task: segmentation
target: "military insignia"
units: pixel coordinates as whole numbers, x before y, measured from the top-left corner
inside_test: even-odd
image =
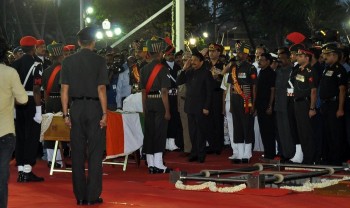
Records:
[[[246,73],[238,73],[238,78],[246,78]]]
[[[301,82],[305,82],[305,77],[303,75],[297,74],[296,79],[297,80]]]
[[[327,71],[325,74],[325,76],[329,76],[329,77],[333,75],[334,71]]]
[[[256,79],[256,74],[252,74],[251,77],[251,79]]]
[[[310,83],[314,82],[313,81],[313,77],[310,77],[309,80]]]
[[[287,93],[292,94],[294,93],[294,88],[287,88]]]
[[[309,72],[310,74],[311,70],[312,69],[307,68],[307,70],[306,68],[307,72]]]

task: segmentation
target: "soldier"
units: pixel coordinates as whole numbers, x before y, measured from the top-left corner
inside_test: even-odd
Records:
[[[248,163],[250,158],[252,157],[252,144],[254,141],[254,119],[256,91],[256,84],[257,72],[255,67],[247,62],[247,58],[250,50],[249,45],[243,42],[236,45],[237,59],[237,66],[233,67],[232,71],[229,76],[228,81],[232,86],[231,99],[231,106],[230,110],[232,114],[233,118],[234,137],[234,141],[237,145],[238,150],[236,159],[233,159],[233,162],[238,163]]]
[[[344,158],[342,158],[347,150],[344,147],[346,143],[344,139],[344,110],[345,98],[347,82],[347,76],[346,71],[343,66],[339,63],[341,56],[341,52],[335,44],[329,43],[324,46],[322,50],[327,66],[323,73],[322,78],[320,82],[320,97],[322,102],[321,109],[325,125],[325,137],[327,140],[328,146],[325,159],[327,163],[334,165],[341,165],[341,163]]]
[[[170,113],[168,97],[168,89],[171,85],[170,80],[168,77],[169,70],[161,63],[162,56],[163,56],[162,52],[165,47],[165,42],[161,39],[153,38],[146,42],[147,50],[149,52],[152,61],[141,69],[140,80],[140,87],[142,91],[142,100],[145,117],[145,129],[144,136],[143,151],[146,155],[146,158],[150,174],[159,173],[169,173],[171,169],[163,165],[163,152],[165,148],[168,122],[170,119]]]
[[[44,40],[37,40],[36,49],[36,55],[37,61],[38,61],[42,62],[43,68],[44,70],[50,66],[52,64],[50,60],[46,57],[47,53],[46,45]]]
[[[32,166],[34,166],[36,162],[36,156],[40,134],[40,124],[42,119],[41,94],[40,90],[42,82],[42,71],[43,71],[41,62],[37,62],[35,58],[35,47],[37,40],[31,36],[25,36],[20,40],[20,44],[24,53],[22,57],[14,62],[13,66],[17,71],[20,77],[22,83],[29,97],[27,105],[21,106],[16,106],[16,134],[17,138],[16,143],[16,148],[15,152],[19,175],[17,181],[20,182],[33,182],[44,181],[44,178],[36,176],[32,171]]]
[[[187,114],[188,120],[188,125],[192,146],[191,153],[188,160],[190,162],[199,161],[197,162],[203,163],[205,162],[206,152],[205,150],[206,140],[208,136],[209,116],[212,99],[213,87],[213,78],[205,61],[204,56],[196,49],[192,49],[192,57],[185,63],[184,68],[179,75],[177,79],[177,84],[179,85],[186,84],[186,96],[184,109]]]
[[[105,59],[93,52],[95,45],[95,34],[96,30],[91,27],[86,27],[78,32],[77,37],[81,50],[78,52],[65,58],[62,64],[62,68],[60,76],[61,90],[61,100],[64,120],[66,125],[71,128],[70,137],[71,148],[73,189],[78,205],[88,205],[99,204],[104,201],[100,197],[102,190],[102,162],[103,152],[105,148],[105,137],[106,133],[105,129],[107,122],[107,105],[106,86],[108,82],[107,68]],[[85,154],[87,151],[88,169],[88,175],[85,174]],[[70,107],[70,113],[68,113],[68,99],[72,100]]]
[[[164,66],[168,68],[169,72],[168,76],[170,80],[171,86],[169,90],[169,96],[168,94],[171,118],[168,124],[168,130],[167,134],[166,149],[172,151],[180,148],[178,146],[183,147],[182,134],[181,136],[182,130],[180,117],[177,106],[177,87],[176,83],[177,75],[181,68],[178,64],[175,63],[175,58],[174,54],[176,49],[170,44],[164,51],[164,58],[162,62]]]
[[[258,63],[261,70],[258,76],[257,83],[257,91],[255,105],[257,112],[259,127],[261,134],[262,140],[264,147],[264,158],[268,159],[272,159],[276,156],[275,125],[275,119],[273,111],[273,105],[275,94],[275,84],[276,74],[270,66],[272,62],[272,56],[268,53],[262,53],[259,58],[259,62]]]
[[[137,61],[137,63],[132,65],[132,66],[130,69],[130,85],[132,85],[132,93],[139,92],[140,90],[139,86],[140,78],[140,69],[148,63],[149,56],[148,49],[145,45],[145,41],[143,40],[137,40],[133,42],[133,48],[135,51],[135,57]]]
[[[317,74],[311,67],[310,63],[312,55],[312,52],[306,49],[299,49],[297,54],[297,59],[299,66],[298,70],[297,68],[295,79],[293,83],[294,87],[294,105],[296,122],[297,126],[297,130],[300,141],[303,154],[303,164],[313,164],[315,160],[315,145],[313,139],[313,134],[311,122],[311,118],[316,115],[316,107],[317,85]]]
[[[214,82],[213,83],[213,94],[212,92],[213,99],[210,116],[211,124],[207,127],[212,129],[211,134],[208,141],[209,147],[207,153],[216,153],[217,155],[221,154],[221,151],[224,144],[224,117],[222,113],[223,111],[223,91],[221,88],[221,84],[223,77],[222,72],[225,66],[225,63],[221,62],[219,58],[223,51],[223,46],[219,44],[213,43],[208,46],[209,54],[209,68],[212,74]]]
[[[53,62],[51,66],[44,70],[42,80],[42,85],[44,90],[45,106],[45,113],[56,113],[62,111],[60,92],[59,77],[60,77],[61,64],[64,58],[63,49],[63,44],[59,43],[53,43],[47,46],[47,48],[50,56]],[[51,162],[53,157],[54,141],[44,141],[44,148],[47,152],[48,167],[51,167]],[[61,153],[59,150],[57,153],[57,163],[53,165],[56,168],[61,168],[63,165],[62,160]]]

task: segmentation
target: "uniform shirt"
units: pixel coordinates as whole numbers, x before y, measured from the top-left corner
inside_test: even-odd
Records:
[[[182,71],[179,75],[177,79],[177,84],[180,85],[186,83],[186,96],[184,110],[186,113],[193,114],[202,114],[204,109],[209,110],[211,105],[212,100],[213,86],[213,78],[206,64],[202,63],[204,64],[200,68],[196,70],[194,69],[190,69],[186,71]]]
[[[336,63],[330,66],[327,66],[323,73],[322,78],[320,82],[320,98],[323,99],[329,99],[339,95],[339,86],[343,85],[343,86],[347,87],[347,76],[346,71],[343,66],[339,63]]]
[[[41,87],[42,81],[42,76],[43,70],[41,62],[36,61],[34,57],[29,54],[24,54],[21,58],[13,62],[12,66],[16,69],[19,75],[22,84],[25,85],[24,87],[26,91],[33,91],[33,85],[40,85]],[[27,75],[28,77],[26,83],[24,83],[26,79]]]
[[[56,113],[57,112],[62,111],[61,102],[60,97],[57,97],[53,98],[49,97],[47,101],[45,103],[45,109],[47,113],[50,112]],[[45,92],[46,93],[47,93],[48,83],[52,73],[56,67],[60,65],[61,64],[57,63],[52,65],[45,70],[44,71],[42,77],[42,86]],[[59,82],[60,76],[60,70],[56,75],[52,85],[50,93],[55,93],[59,94],[60,92],[60,86]]]
[[[179,72],[181,69],[181,67],[177,64],[174,62],[173,63],[173,67],[170,66],[167,61],[164,60],[162,63],[169,69],[169,77],[168,75],[171,84],[171,88],[177,88],[176,82],[177,76]]]
[[[288,82],[292,71],[292,66],[287,66],[289,67],[283,67],[277,68],[276,72],[275,89],[275,95],[274,110],[280,112],[286,112],[287,110],[287,88],[291,88],[290,87]]]
[[[69,85],[69,97],[90,97],[97,98],[98,94],[97,87],[100,85],[107,85],[109,82],[108,78],[106,60],[92,51],[88,49],[82,49],[82,50],[65,58],[62,63],[61,75],[59,83]]]
[[[295,73],[295,79],[293,84],[294,86],[294,97],[297,98],[301,98],[310,97],[312,87],[313,88],[317,88],[317,73],[313,70],[312,69],[310,65],[306,65],[302,71],[301,68],[298,68]]]
[[[236,72],[237,80],[239,85],[254,85],[256,84],[257,72],[256,68],[251,64],[246,61],[245,61],[238,65],[237,64]],[[228,83],[233,84],[232,76],[232,72],[231,72],[228,78]]]
[[[119,74],[116,90],[116,99],[117,107],[120,108],[122,107],[122,98],[125,97],[129,96],[131,93],[131,87],[129,79],[129,72],[130,74],[129,68],[127,65],[127,63],[125,63],[124,62],[123,67],[125,70]]]
[[[48,58],[41,56],[35,56],[37,55],[34,56],[36,61],[41,62],[43,67],[43,70],[46,70],[50,65],[51,67],[52,63]]]
[[[3,64],[0,64],[0,122],[0,137],[10,133],[15,133],[14,120],[14,112],[13,114],[14,105],[15,98],[18,103],[25,103],[28,101],[28,97],[21,83],[18,73],[14,69]]]
[[[271,93],[271,88],[274,88],[275,86],[276,74],[274,70],[271,69],[273,68],[268,67],[264,69],[261,69],[259,74],[258,76],[257,83],[256,102],[255,101],[256,108],[265,109],[268,107]]]
[[[211,61],[210,60],[206,63],[209,64],[209,69],[212,70],[214,66],[216,70],[221,72],[223,69],[225,65],[224,63],[219,60],[213,65]],[[215,82],[213,82],[213,86],[215,90],[221,90],[221,84],[223,77],[224,76],[220,74],[216,76],[218,77],[212,80]],[[212,73],[213,75],[213,72]]]
[[[163,66],[157,75],[151,87],[150,92],[155,91],[159,91],[163,88],[169,88],[171,85],[170,80],[168,77],[168,70],[163,64]],[[152,62],[146,65],[141,69],[140,80],[140,88],[142,89],[146,89],[146,85],[151,74],[155,66],[160,62],[156,60],[153,60]]]

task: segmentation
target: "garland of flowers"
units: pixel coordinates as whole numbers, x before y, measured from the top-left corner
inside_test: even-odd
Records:
[[[246,188],[246,186],[245,184],[241,184],[236,186],[230,187],[217,187],[215,182],[207,182],[197,185],[184,185],[182,181],[178,180],[175,185],[175,186],[177,189],[186,190],[203,190],[207,188],[211,191],[213,192],[226,193],[232,193],[240,191]]]
[[[286,189],[295,191],[300,192],[307,192],[312,191],[316,188],[323,188],[331,186],[337,184],[341,181],[348,180],[350,180],[350,177],[346,176],[341,179],[335,179],[329,180],[325,179],[321,181],[323,182],[317,183],[311,183],[309,180],[304,183],[303,186],[282,186],[279,188],[283,189]]]

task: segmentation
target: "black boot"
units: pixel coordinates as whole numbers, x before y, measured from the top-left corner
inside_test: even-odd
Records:
[[[39,177],[34,174],[33,172],[28,172],[30,173],[23,173],[23,176],[20,181],[17,182],[40,182],[44,181],[44,178],[43,177]]]

